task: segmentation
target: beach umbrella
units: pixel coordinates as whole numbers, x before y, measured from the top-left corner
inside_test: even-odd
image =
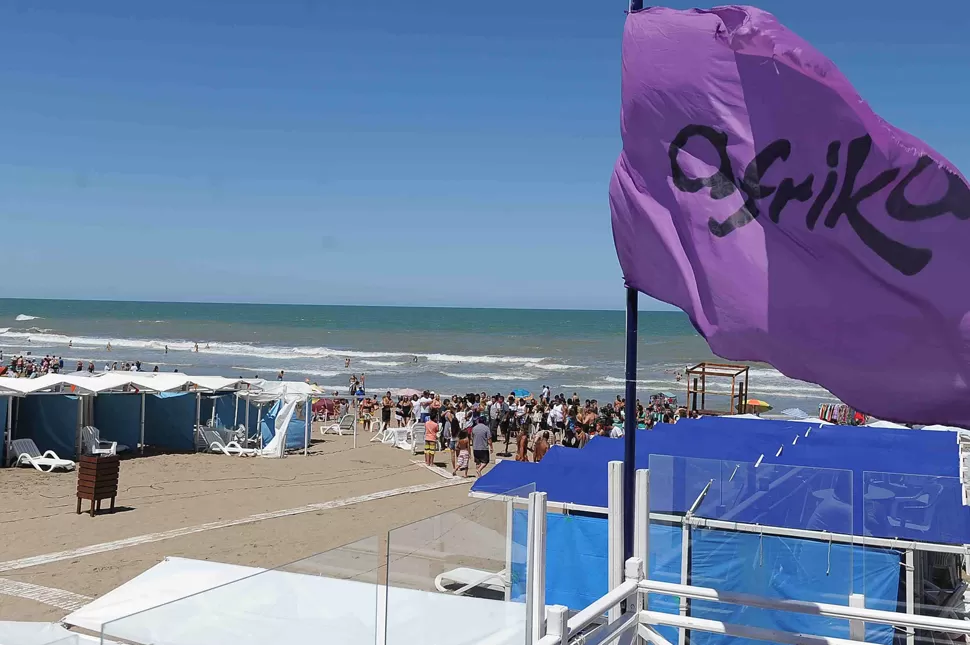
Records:
[[[512,394],[516,397],[522,398],[531,396],[531,393],[527,390],[520,388],[512,390]]]
[[[781,412],[782,415],[796,419],[802,419],[810,417],[808,413],[804,411],[799,408],[789,408]]]
[[[764,412],[772,409],[772,406],[768,403],[764,401],[756,399],[747,399],[747,412]]]

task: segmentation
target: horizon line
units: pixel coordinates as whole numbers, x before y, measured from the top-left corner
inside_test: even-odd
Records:
[[[610,309],[588,309],[553,307],[533,307],[483,306],[443,305],[377,304],[345,303],[280,303],[215,301],[179,300],[80,298],[46,298],[0,297],[0,302],[7,301],[79,302],[119,303],[160,304],[213,305],[304,307],[360,307],[383,308],[434,309],[504,310],[509,311],[552,311],[575,312],[623,312],[624,308]],[[667,309],[638,309],[643,313],[673,313],[685,315],[682,310],[658,301],[658,303],[673,308]]]

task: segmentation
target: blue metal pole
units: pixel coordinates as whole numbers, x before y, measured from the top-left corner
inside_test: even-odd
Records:
[[[624,548],[625,560],[633,556],[634,525],[635,449],[637,425],[636,392],[637,368],[638,308],[638,290],[628,287],[626,291],[626,342],[624,452],[623,488],[624,494]]]
[[[630,0],[629,7],[629,11],[632,12],[639,11],[643,9],[643,0]]]

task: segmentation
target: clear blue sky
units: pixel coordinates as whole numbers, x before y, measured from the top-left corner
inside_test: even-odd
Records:
[[[619,50],[625,0],[494,0],[486,2],[225,0],[146,2],[110,0],[11,0],[0,4],[0,212],[5,272],[0,296],[281,302],[622,308],[621,275],[612,244],[606,188],[618,150]],[[761,4],[835,60],[880,114],[935,146],[966,172],[970,169],[970,22],[966,1],[772,0]]]

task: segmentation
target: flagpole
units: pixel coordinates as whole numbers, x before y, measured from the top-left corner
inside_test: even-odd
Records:
[[[625,560],[633,556],[634,522],[635,454],[637,423],[636,392],[637,366],[638,306],[638,291],[634,288],[626,287],[626,339],[624,445],[623,490],[624,523],[623,534]]]

